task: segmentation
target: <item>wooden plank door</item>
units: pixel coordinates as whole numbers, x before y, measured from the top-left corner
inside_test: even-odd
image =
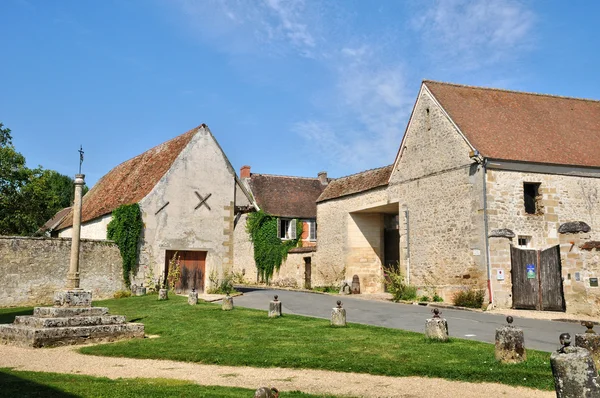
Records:
[[[560,247],[557,245],[540,252],[540,286],[542,295],[541,309],[552,311],[565,311],[560,254]]]
[[[304,285],[305,289],[311,289],[311,257],[304,257],[305,267],[305,280]]]
[[[537,250],[524,250],[511,246],[511,272],[512,288],[513,308],[520,309],[539,309],[540,297],[539,299],[540,289],[539,278],[538,255]]]
[[[168,265],[170,260],[176,253],[179,258],[181,275],[179,282],[176,284],[175,289],[177,293],[188,293],[194,288],[200,293],[204,292],[206,252],[204,251],[178,251],[166,250],[166,275],[168,272]]]

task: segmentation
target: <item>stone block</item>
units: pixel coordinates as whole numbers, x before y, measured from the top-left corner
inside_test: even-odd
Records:
[[[35,307],[33,313],[33,317],[44,318],[57,318],[64,317],[87,316],[100,316],[108,314],[108,308],[104,307],[83,307],[79,308],[75,307],[66,307],[64,308],[60,307]]]
[[[197,305],[198,301],[198,292],[194,290],[192,290],[188,295],[188,304],[191,305]]]
[[[586,333],[582,334],[575,334],[575,346],[583,348],[589,351],[593,358],[597,369],[600,369],[600,335],[593,333]]]
[[[506,326],[496,329],[495,342],[495,356],[497,360],[503,363],[518,363],[526,360],[526,351],[524,343],[524,334],[522,329],[511,326]]]
[[[71,290],[56,291],[54,297],[54,307],[91,307],[92,301],[92,292],[87,290],[79,289],[69,289]]]
[[[227,296],[223,298],[222,303],[222,310],[229,311],[227,310],[232,310],[234,307],[233,302],[233,298],[229,296]]]
[[[446,319],[440,318],[432,318],[426,320],[425,329],[425,334],[427,338],[435,340],[444,341],[448,341],[448,327]]]
[[[598,379],[598,374],[591,354],[584,348],[570,346],[551,354],[551,365],[554,378],[557,398],[596,398],[600,397],[600,383]]]
[[[48,317],[40,318],[33,316],[19,316],[15,317],[14,325],[25,326],[36,328],[58,328],[82,326],[90,326],[103,325],[120,324],[125,323],[127,317],[119,315],[103,315],[101,316],[75,316],[51,318]]]
[[[340,306],[337,307],[332,309],[331,318],[331,326],[336,327],[344,327],[347,325],[346,322],[346,310]]]
[[[166,289],[159,289],[158,300],[168,300],[168,290]]]
[[[273,317],[280,317],[282,314],[282,303],[278,300],[278,296],[275,296],[275,300],[271,301],[269,305],[269,311],[268,315],[270,318]]]

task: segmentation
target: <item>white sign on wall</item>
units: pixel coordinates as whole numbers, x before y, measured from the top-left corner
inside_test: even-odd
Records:
[[[505,278],[504,270],[500,269],[498,269],[497,272],[497,280],[504,280]]]

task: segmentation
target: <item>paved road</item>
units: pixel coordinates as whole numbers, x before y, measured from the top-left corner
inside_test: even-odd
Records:
[[[360,299],[349,296],[338,296],[310,293],[265,289],[237,288],[245,294],[234,298],[234,305],[243,307],[268,310],[269,303],[277,293],[282,304],[283,313],[308,316],[328,319],[337,300],[341,299],[347,311],[347,321],[352,322],[413,331],[423,333],[425,320],[431,317],[431,307]],[[506,324],[505,316],[460,310],[440,309],[448,322],[450,337],[476,340],[490,343],[494,343],[496,328]],[[515,317],[514,325],[524,329],[526,348],[550,352],[559,348],[558,337],[562,332],[568,332],[572,335],[585,332],[585,328],[577,323],[529,319]]]

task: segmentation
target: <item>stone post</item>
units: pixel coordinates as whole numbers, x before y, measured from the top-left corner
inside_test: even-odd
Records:
[[[80,287],[79,264],[80,241],[81,219],[82,197],[82,190],[83,188],[85,175],[81,174],[76,174],[74,182],[75,187],[74,200],[72,234],[71,245],[70,266],[67,278],[67,289],[77,289]]]
[[[585,322],[581,324],[587,328],[586,332],[582,334],[575,334],[575,346],[587,349],[591,354],[594,360],[596,368],[600,370],[600,335],[596,334],[593,329],[594,323],[590,321]]]
[[[260,387],[255,391],[254,398],[278,398],[279,396],[279,391],[274,387],[268,388],[270,387]]]
[[[278,297],[276,294],[273,301],[270,301],[269,308],[269,312],[268,316],[271,318],[272,317],[280,317],[282,314],[282,304],[279,300],[278,302]]]
[[[360,280],[358,275],[354,275],[352,281],[351,293],[354,294],[360,294]]]
[[[198,292],[194,289],[192,289],[188,296],[188,304],[191,305],[197,305],[198,301]]]
[[[228,311],[233,309],[233,298],[228,295],[227,296],[223,298],[222,305],[222,310]]]
[[[336,307],[332,309],[331,320],[331,326],[338,327],[345,327],[346,325],[346,311],[343,307],[342,309],[342,304],[340,300],[338,300],[337,303],[337,307]]]
[[[567,332],[560,335],[560,340],[562,347],[556,352],[552,353],[550,358],[552,370],[554,378],[557,398],[595,398],[600,397],[600,380],[591,354],[584,348],[570,346],[571,338]]]
[[[448,327],[446,319],[440,318],[440,312],[437,308],[432,311],[434,315],[432,318],[426,320],[425,331],[426,337],[430,339],[442,341],[448,341]]]
[[[147,288],[143,286],[138,286],[135,295],[138,296],[142,296],[146,295],[147,291]]]
[[[524,344],[524,335],[523,330],[512,325],[513,319],[511,316],[507,316],[508,325],[496,329],[495,342],[495,356],[497,360],[503,363],[518,363],[526,360],[526,352]]]
[[[165,288],[161,288],[160,290],[159,288],[158,300],[168,300],[168,290]]]

